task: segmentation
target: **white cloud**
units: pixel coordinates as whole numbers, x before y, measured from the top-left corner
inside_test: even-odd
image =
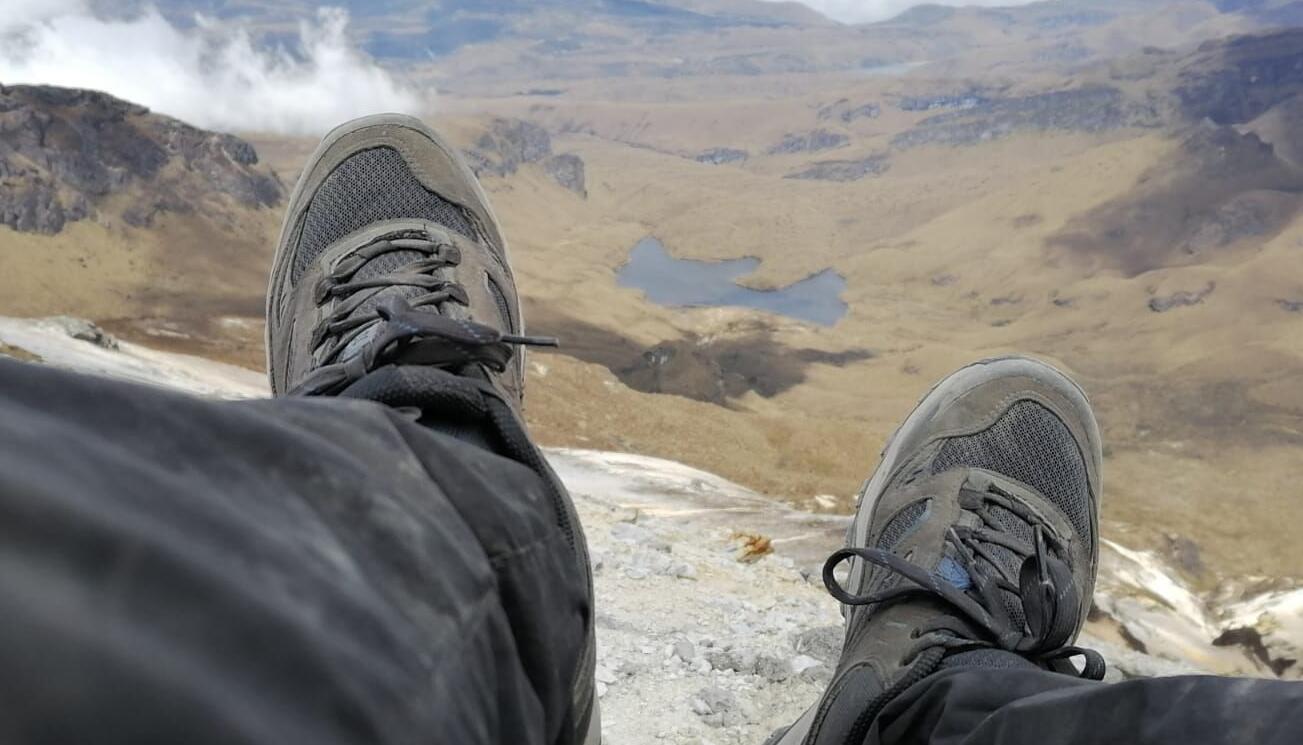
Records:
[[[1028,4],[1037,0],[932,0],[928,1],[912,0],[798,0],[832,19],[847,23],[859,23],[886,20],[916,6],[928,4],[954,6],[1004,7]],[[773,2],[784,0],[767,0]]]
[[[200,17],[193,28],[177,29],[153,8],[131,20],[104,20],[93,15],[83,0],[3,0],[5,20],[0,20],[0,82],[41,84],[98,89],[203,127],[223,130],[318,134],[347,119],[383,110],[420,114],[430,102],[356,50],[346,38],[347,14],[341,9],[321,9],[313,20],[300,24],[298,54],[257,48],[247,30],[222,28]]]

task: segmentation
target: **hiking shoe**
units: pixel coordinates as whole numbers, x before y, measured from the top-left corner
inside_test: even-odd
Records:
[[[517,409],[522,401],[524,354],[513,347],[536,340],[521,337],[522,322],[514,281],[498,224],[480,185],[457,151],[417,118],[386,113],[353,121],[330,132],[310,159],[292,195],[280,237],[268,293],[268,361],[273,395],[335,393],[385,364],[420,364],[476,375],[490,381]]]
[[[795,725],[770,740],[783,745],[863,742],[878,713],[895,696],[938,670],[954,667],[1036,667],[1101,679],[1105,668],[1097,653],[1072,647],[1090,608],[1097,568],[1101,457],[1100,431],[1082,389],[1053,367],[1024,357],[979,362],[955,373],[934,388],[892,437],[872,478],[864,485],[845,548],[831,556],[824,568],[824,583],[842,604],[847,630],[839,666],[825,696]],[[1066,659],[1084,655],[1086,668],[1079,673]]]
[[[310,159],[291,197],[270,280],[267,307],[269,375],[275,396],[334,396],[367,400],[416,413],[416,421],[461,440],[472,442],[534,470],[548,487],[558,527],[574,551],[575,570],[586,575],[591,609],[592,585],[591,564],[578,515],[568,493],[526,431],[520,413],[523,396],[524,345],[555,345],[553,340],[521,336],[521,312],[504,241],[482,188],[458,153],[418,119],[386,113],[357,120],[331,131]],[[600,743],[600,719],[595,689],[595,636],[591,615],[586,620],[587,636],[556,743]]]

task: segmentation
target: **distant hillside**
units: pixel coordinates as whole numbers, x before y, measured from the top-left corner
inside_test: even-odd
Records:
[[[1303,171],[1297,159],[1303,118],[1303,29],[1208,41],[1189,54],[1151,52],[1113,66],[1113,83],[1133,89],[1132,98],[1166,112],[1167,126],[1178,132],[1178,157],[1150,169],[1130,192],[1078,216],[1052,242],[1130,275],[1168,267],[1217,261],[1238,248],[1256,248],[1289,226],[1303,206]]]
[[[227,316],[257,317],[285,187],[276,173],[261,163],[253,146],[236,136],[206,131],[99,92],[41,86],[0,86],[0,267],[0,313],[26,315],[79,314],[118,324],[118,330],[154,336],[177,343],[213,336]],[[255,339],[259,329],[239,327],[240,335]]]
[[[258,165],[258,156],[250,144],[230,135],[207,132],[99,92],[39,86],[0,86],[0,223],[19,231],[58,234],[69,223],[88,218],[145,228],[161,213],[191,214],[199,211],[267,207],[280,203],[284,188],[275,174]]]

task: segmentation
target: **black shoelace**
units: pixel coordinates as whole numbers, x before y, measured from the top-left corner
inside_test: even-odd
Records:
[[[410,287],[424,289],[424,293],[408,298],[410,307],[441,306],[445,303],[453,302],[466,306],[469,302],[464,286],[435,276],[439,270],[460,265],[462,259],[460,250],[451,244],[434,240],[422,231],[401,231],[371,241],[337,264],[333,271],[321,279],[315,290],[315,301],[319,306],[334,298],[342,298],[337,307],[314,328],[311,342],[314,352],[330,341],[331,345],[319,357],[324,364],[331,364],[348,345],[368,328],[381,320],[378,308],[363,312],[362,306],[379,292],[396,287]],[[406,264],[391,272],[361,279],[355,277],[361,269],[383,255],[400,252],[420,254],[423,258]]]
[[[319,357],[323,363],[292,391],[292,395],[330,395],[338,392],[385,364],[413,364],[455,369],[478,363],[497,373],[505,370],[517,346],[558,346],[554,338],[508,335],[488,325],[449,317],[441,312],[447,303],[469,306],[469,298],[463,285],[436,276],[439,270],[460,265],[462,255],[455,245],[434,240],[422,231],[403,231],[368,243],[340,263],[314,288],[318,305],[336,297],[343,300],[313,331],[312,344],[314,351],[326,347]],[[382,255],[396,252],[420,253],[423,257],[391,272],[361,279],[355,277],[364,266]],[[369,310],[362,307],[382,291],[394,287],[418,287],[426,292],[405,298],[394,295],[384,297]],[[379,328],[357,353],[340,362],[341,353],[362,334],[379,324]]]
[[[947,655],[979,649],[1001,649],[1042,665],[1080,655],[1086,661],[1079,677],[1102,681],[1106,666],[1098,652],[1069,645],[1076,630],[1080,597],[1065,559],[1067,552],[1059,537],[1035,514],[995,484],[980,492],[965,488],[960,494],[961,506],[981,518],[981,527],[952,526],[945,539],[956,560],[971,578],[971,588],[964,590],[891,552],[882,549],[847,548],[834,553],[824,565],[823,580],[830,593],[842,603],[853,606],[879,605],[921,595],[938,598],[958,614],[941,616],[912,634],[919,640],[900,663],[911,666],[904,676],[870,703],[852,728],[846,744],[860,745],[873,721],[888,703],[907,688],[937,671]],[[835,576],[836,568],[855,557],[903,577],[908,583],[865,596],[849,594]],[[1033,527],[1032,547],[1003,527],[990,509],[998,505]],[[991,550],[998,545],[1023,558],[1017,577],[1011,576]],[[1016,623],[1002,599],[1004,591],[1018,594],[1027,623]]]

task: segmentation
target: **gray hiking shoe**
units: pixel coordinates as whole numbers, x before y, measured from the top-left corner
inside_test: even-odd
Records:
[[[280,238],[268,294],[268,360],[273,394],[336,392],[378,366],[391,363],[423,364],[462,370],[474,366],[518,409],[522,398],[524,353],[511,347],[534,340],[520,338],[522,322],[514,281],[499,227],[479,183],[455,149],[416,118],[387,113],[356,120],[331,131],[311,157],[293,193]]]
[[[955,667],[1038,667],[1100,679],[1104,663],[1095,652],[1072,647],[1090,608],[1098,561],[1101,440],[1092,409],[1080,388],[1056,369],[1028,358],[1007,358],[981,362],[962,369],[935,387],[893,436],[873,477],[865,484],[846,546],[825,564],[824,581],[843,607],[847,627],[842,657],[833,680],[820,702],[788,730],[770,740],[783,745],[841,743],[860,745],[881,708],[905,689],[940,669]],[[1078,674],[1066,658],[1085,656],[1085,670]]]
[[[480,445],[536,471],[548,487],[558,527],[573,550],[576,570],[587,578],[589,609],[593,607],[591,565],[579,517],[568,493],[526,431],[520,413],[523,395],[523,345],[556,344],[553,340],[521,336],[521,312],[504,242],[483,190],[458,153],[422,122],[407,116],[388,114],[363,118],[337,128],[326,137],[308,163],[290,200],[269,284],[267,312],[269,372],[274,396],[337,396],[362,399],[418,413],[417,421],[451,436]],[[600,717],[595,689],[595,636],[591,613],[585,620],[587,632],[556,743],[600,743]]]

